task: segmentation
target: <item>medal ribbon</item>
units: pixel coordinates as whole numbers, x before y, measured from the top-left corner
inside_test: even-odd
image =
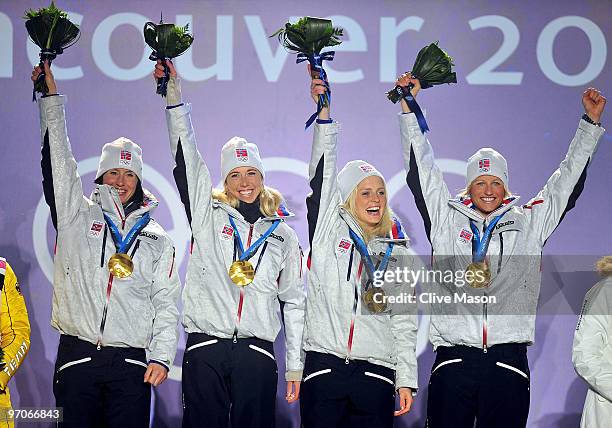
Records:
[[[307,60],[311,66],[311,70],[319,73],[319,79],[323,80],[324,85],[327,89],[326,93],[319,96],[317,104],[317,111],[310,116],[305,125],[306,130],[314,121],[325,105],[329,106],[331,102],[331,88],[330,88],[326,73],[322,66],[322,61],[333,61],[335,53],[333,50],[313,55],[307,55],[303,53],[298,54],[296,60],[296,65]]]
[[[496,216],[486,228],[481,239],[479,230],[474,222],[470,219],[470,226],[473,232],[472,249],[472,262],[479,263],[484,261],[488,248],[492,235],[492,231],[499,220],[503,217],[505,213],[498,216]]]
[[[105,213],[104,216],[105,220],[111,231],[112,238],[118,253],[126,253],[133,243],[138,235],[151,219],[149,213],[145,213],[142,218],[138,220],[128,233],[125,239],[123,239],[117,227]],[[103,337],[112,287],[114,275],[110,272],[107,285],[105,306],[104,306],[102,318],[99,329],[99,335],[97,343],[97,349],[99,350],[102,345],[102,337]],[[106,235],[106,228],[105,230],[105,237]]]
[[[368,252],[367,247],[364,241],[353,230],[349,228],[349,232],[351,237],[365,264],[370,279],[373,280],[375,272],[380,271],[385,271],[390,257],[393,249],[394,244],[390,242],[383,258],[377,267],[375,267],[372,261]]]
[[[234,221],[230,215],[229,220],[234,231],[234,235],[236,240],[237,240],[240,252],[239,259],[241,261],[245,261],[251,258],[255,254],[257,250],[279,225],[282,220],[275,220],[265,233],[256,241],[245,250],[239,233]]]
[[[107,214],[104,214],[105,220],[111,231],[112,238],[118,253],[127,253],[127,252],[139,234],[146,226],[150,220],[150,214],[147,212],[137,221],[127,234],[125,238],[123,238],[119,230]]]

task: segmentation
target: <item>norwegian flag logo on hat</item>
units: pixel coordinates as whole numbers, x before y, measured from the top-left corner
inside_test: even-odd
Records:
[[[249,158],[248,156],[248,152],[246,148],[236,148],[235,151],[235,155],[237,160],[241,162],[247,162]]]
[[[488,158],[482,158],[484,159],[480,159],[478,164],[479,166],[479,171],[482,172],[489,172],[491,167],[490,159]]]
[[[121,165],[130,166],[132,163],[132,153],[128,150],[121,150],[120,153],[120,158],[119,162]]]
[[[365,163],[359,166],[362,171],[366,173],[370,173],[370,172],[374,171],[374,169],[372,165]]]

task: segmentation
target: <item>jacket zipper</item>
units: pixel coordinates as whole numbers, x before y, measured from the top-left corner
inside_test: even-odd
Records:
[[[107,284],[106,296],[106,300],[100,325],[99,332],[99,336],[97,341],[96,348],[99,352],[102,346],[102,339],[105,328],[109,303],[110,303],[110,297],[112,289],[113,280],[114,276],[110,272]],[[103,248],[102,253],[101,264],[102,266],[104,261],[105,255],[105,246],[107,234],[107,225],[105,225]],[[118,208],[115,202],[115,206],[118,214],[122,222],[122,231],[125,227],[125,225],[127,218],[122,218]],[[131,258],[133,259],[135,252],[139,248],[140,240],[137,240],[131,253]]]
[[[358,285],[361,277],[363,266],[363,260],[360,260],[357,276],[357,281],[354,286],[354,301],[353,305],[351,321],[349,330],[349,334],[347,346],[347,350],[345,358],[345,364],[349,365],[350,356],[352,348],[357,306],[358,306]],[[351,246],[351,251],[349,267],[349,271],[347,274],[347,280],[350,280],[350,270],[352,266],[352,258],[354,249],[354,245]]]
[[[487,320],[487,307],[486,298],[483,304],[483,314],[482,335],[483,353],[487,354],[488,350],[488,341],[487,337],[488,333]],[[486,221],[487,220],[483,221],[483,236],[486,229]],[[485,255],[485,260],[486,258],[486,253]],[[485,297],[486,295],[486,290],[485,292]]]
[[[238,308],[236,318],[235,326],[233,334],[233,343],[237,343],[237,336],[243,307],[244,299],[245,288],[241,286],[240,291],[240,296]],[[249,234],[248,236],[246,248],[250,247],[251,243],[253,230],[254,226],[255,225],[251,224],[249,230]],[[237,229],[234,233],[239,233]]]
[[[488,352],[488,341],[487,337],[488,333],[488,328],[487,324],[488,318],[488,309],[487,298],[483,304],[483,352],[486,353]],[[499,274],[501,270],[503,254],[503,238],[501,233],[499,234],[500,244],[500,250],[498,264],[497,274]],[[484,296],[487,297],[488,295],[485,290]]]

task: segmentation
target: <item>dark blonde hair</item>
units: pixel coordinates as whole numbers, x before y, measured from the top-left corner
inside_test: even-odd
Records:
[[[595,266],[600,275],[603,277],[612,275],[612,256],[604,256],[596,262]]]
[[[282,194],[276,189],[263,185],[259,195],[260,212],[267,217],[271,217],[275,215],[283,200]],[[226,203],[234,208],[238,208],[240,201],[228,191],[227,186],[224,184],[223,190],[217,189],[213,189],[212,193],[212,197],[220,202]]]
[[[358,219],[356,209],[356,201],[358,190],[358,186],[356,186],[342,206],[345,209],[353,215],[364,231],[366,242],[376,237],[387,237],[392,229],[394,223],[392,218],[393,214],[390,208],[389,209],[388,199],[381,219],[374,227],[370,233],[365,227],[363,223]],[[385,184],[385,194],[386,192],[386,182]]]

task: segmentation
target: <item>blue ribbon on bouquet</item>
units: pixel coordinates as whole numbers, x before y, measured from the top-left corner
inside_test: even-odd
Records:
[[[394,90],[406,101],[410,109],[415,115],[422,133],[424,134],[429,131],[429,129],[426,120],[422,111],[416,100],[412,95],[410,90],[415,86],[411,83],[406,87],[396,86]]]
[[[319,73],[319,77],[324,83],[324,85],[327,89],[326,94],[320,95],[317,104],[317,111],[309,117],[305,124],[305,129],[312,125],[318,115],[324,106],[329,106],[331,102],[331,91],[327,77],[327,75],[322,65],[322,61],[333,61],[335,53],[333,50],[312,55],[307,55],[303,53],[298,54],[296,60],[296,65],[307,60],[311,66],[311,70],[317,71]]]

